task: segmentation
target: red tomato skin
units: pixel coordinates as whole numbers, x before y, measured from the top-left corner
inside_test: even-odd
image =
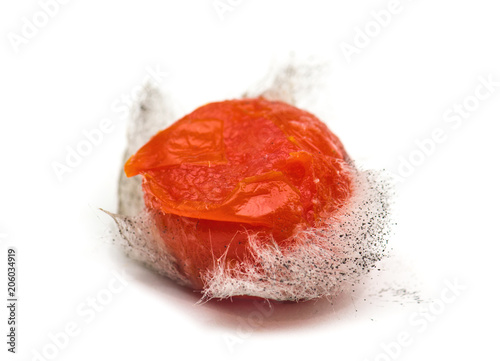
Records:
[[[166,246],[176,260],[179,270],[189,277],[194,288],[204,288],[201,276],[221,261],[229,268],[231,263],[254,257],[248,248],[249,236],[261,243],[276,242],[281,248],[292,242],[294,234],[303,229],[320,226],[323,219],[334,215],[351,197],[351,176],[349,170],[349,158],[339,139],[314,115],[285,103],[257,98],[210,103],[195,110],[155,136],[126,162],[125,169],[127,176],[142,175],[145,206],[153,214],[155,225],[161,233]]]

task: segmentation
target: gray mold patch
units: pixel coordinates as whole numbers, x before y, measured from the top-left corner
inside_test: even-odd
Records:
[[[214,268],[200,275],[205,284],[202,300],[228,298],[241,295],[248,295],[283,301],[303,301],[324,296],[333,297],[344,291],[351,290],[371,272],[377,269],[377,265],[387,254],[387,241],[391,232],[390,209],[393,189],[391,181],[382,172],[357,169],[355,165],[351,164],[354,192],[349,202],[335,217],[324,219],[322,228],[312,228],[299,232],[289,244],[294,244],[286,249],[278,247],[271,238],[265,242],[257,241],[258,235],[249,234],[251,259],[240,260],[228,267],[224,259],[214,259]],[[117,224],[116,242],[122,246],[130,257],[139,261],[163,275],[183,285],[190,286],[189,280],[178,271],[177,262],[166,247],[160,233],[168,230],[158,230],[150,215],[144,208],[140,176],[127,179],[123,173],[119,182],[119,214],[108,213]],[[172,100],[163,98],[160,91],[147,84],[132,115],[128,133],[128,144],[124,156],[124,161],[148,141],[150,137],[173,121],[174,116],[166,102]],[[318,65],[288,65],[269,74],[269,81],[248,92],[246,96],[263,96],[297,105],[297,98],[302,98],[305,90],[310,94],[315,79],[320,77]]]

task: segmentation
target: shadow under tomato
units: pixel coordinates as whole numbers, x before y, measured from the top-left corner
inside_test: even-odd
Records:
[[[323,298],[301,302],[267,300],[256,297],[234,297],[230,299],[212,299],[201,303],[202,293],[179,285],[169,279],[158,274],[129,259],[127,270],[128,275],[165,299],[166,304],[178,307],[180,312],[184,312],[206,326],[234,330],[245,330],[253,332],[278,331],[284,329],[309,327],[315,325],[338,321],[341,315],[347,313],[352,314],[357,311],[350,295],[342,294],[334,298],[329,299]]]

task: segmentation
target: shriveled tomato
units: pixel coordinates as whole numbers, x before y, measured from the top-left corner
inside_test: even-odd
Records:
[[[253,256],[247,252],[247,244],[252,237],[259,242],[274,242],[279,246],[292,241],[295,233],[306,228],[320,226],[322,218],[330,216],[345,204],[351,193],[351,177],[346,163],[348,157],[339,139],[314,115],[285,103],[257,98],[210,103],[195,110],[155,136],[126,162],[125,171],[128,177],[142,174],[146,207],[154,214],[155,224],[171,254],[177,259],[179,270],[191,279],[194,288],[203,288],[199,275],[213,266],[222,255],[228,264]]]

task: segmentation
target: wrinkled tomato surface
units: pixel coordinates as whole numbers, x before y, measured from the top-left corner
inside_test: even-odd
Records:
[[[179,270],[189,278],[196,289],[204,287],[199,275],[213,266],[222,255],[228,263],[253,256],[246,251],[250,235],[260,242],[275,242],[280,246],[293,241],[293,235],[300,230],[321,225],[321,220],[332,215],[345,204],[351,193],[351,176],[347,165],[348,157],[339,139],[314,115],[285,103],[258,98],[226,101],[207,104],[187,115],[166,129],[159,132],[125,163],[126,176],[142,175],[145,204],[154,216],[155,223],[167,247],[177,260]]]

